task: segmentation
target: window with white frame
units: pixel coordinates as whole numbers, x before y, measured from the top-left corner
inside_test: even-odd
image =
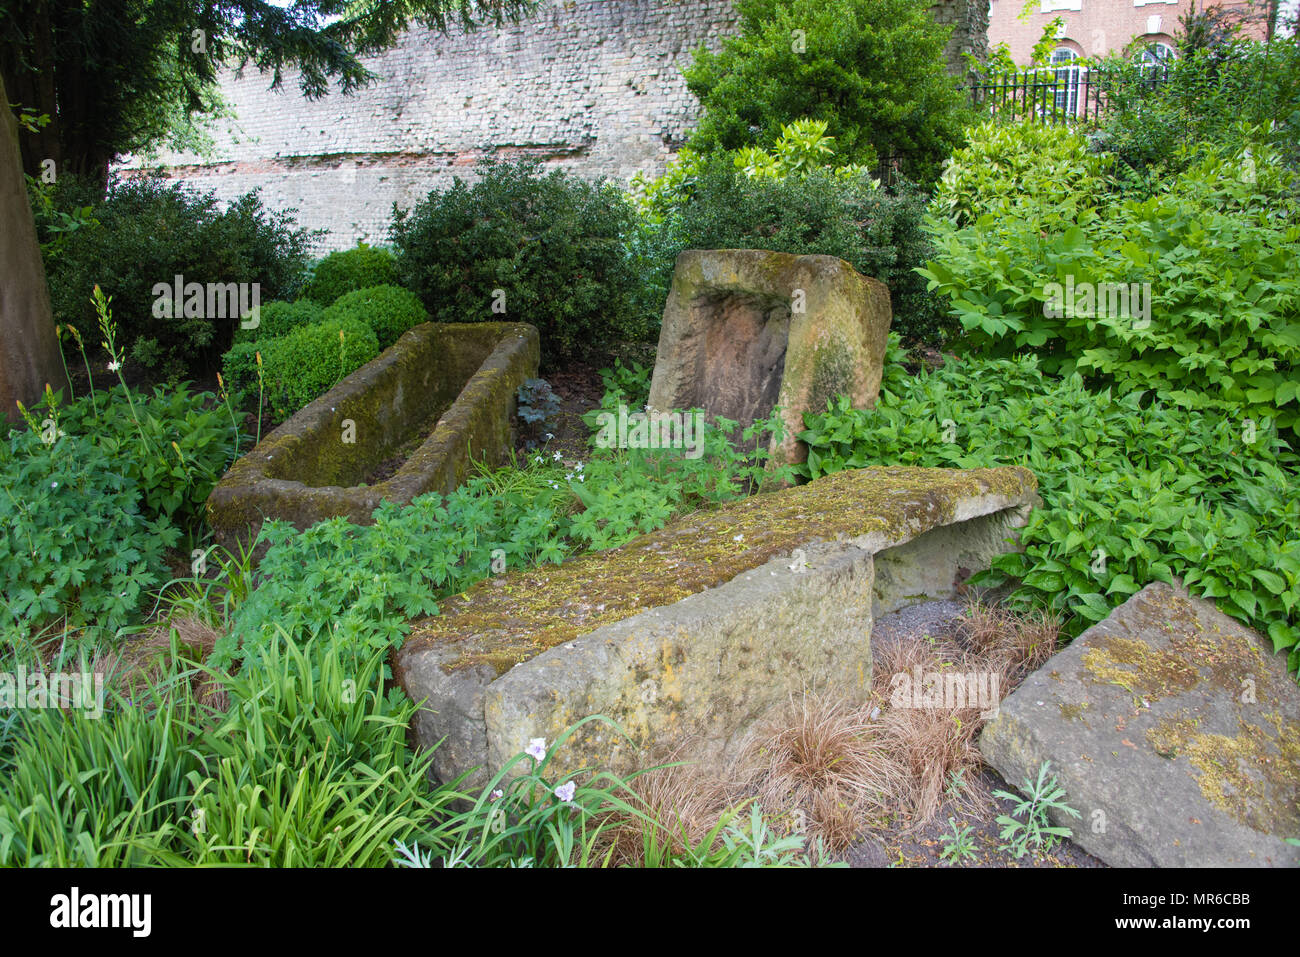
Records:
[[[1082,67],[1077,63],[1078,55],[1075,51],[1067,47],[1059,47],[1051,53],[1050,62],[1053,69],[1055,85],[1055,108],[1057,112],[1072,115],[1077,114],[1082,71]]]

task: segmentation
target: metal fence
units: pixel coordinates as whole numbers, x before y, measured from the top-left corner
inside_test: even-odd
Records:
[[[974,104],[988,113],[1005,119],[1034,121],[1058,124],[1074,124],[1098,119],[1106,109],[1107,85],[1103,71],[1079,65],[1063,64],[987,78],[973,78],[967,85]],[[1154,65],[1143,71],[1143,81],[1153,88],[1166,80],[1168,70]]]

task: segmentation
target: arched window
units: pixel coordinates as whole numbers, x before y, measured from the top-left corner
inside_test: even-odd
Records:
[[[1139,55],[1138,60],[1144,73],[1151,72],[1164,72],[1175,58],[1174,47],[1158,40],[1144,45]]]
[[[1079,92],[1082,69],[1077,63],[1078,55],[1075,51],[1067,47],[1057,47],[1050,56],[1050,63],[1054,69],[1055,101],[1054,105],[1057,112],[1072,116],[1078,112],[1079,100]]]

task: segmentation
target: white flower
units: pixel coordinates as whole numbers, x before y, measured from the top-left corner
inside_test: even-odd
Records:
[[[566,803],[571,803],[576,791],[576,784],[572,780],[555,788],[555,794],[562,801]]]
[[[582,472],[584,468],[584,463],[580,462],[576,465],[576,469],[578,472]]]
[[[108,363],[107,367],[108,371],[117,372],[121,367],[121,363],[115,360]]]
[[[539,761],[543,760],[546,755],[546,743],[544,738],[532,738],[524,753]]]
[[[558,450],[553,453],[553,460],[559,462],[562,458],[562,453]]]
[[[490,799],[491,801],[495,801],[499,799],[503,796],[503,789],[496,789],[491,792]]]
[[[545,434],[545,439],[548,441],[554,439],[554,434],[549,432]]]
[[[741,542],[745,539],[743,533],[733,536],[733,541],[737,542]]]
[[[51,483],[51,488],[53,489],[57,489],[58,487],[58,482],[56,481]]]

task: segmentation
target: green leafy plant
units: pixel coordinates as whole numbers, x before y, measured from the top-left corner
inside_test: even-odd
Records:
[[[1002,827],[1000,836],[1005,843],[999,849],[1010,851],[1018,860],[1031,852],[1036,854],[1050,852],[1060,839],[1072,837],[1071,828],[1051,825],[1049,813],[1080,818],[1079,812],[1064,803],[1065,791],[1058,783],[1055,775],[1050,775],[1050,762],[1045,762],[1040,766],[1036,781],[1026,778],[1022,785],[1023,797],[1000,789],[993,792],[996,797],[1016,803],[1010,815],[999,815],[995,821]]]
[[[367,324],[374,330],[380,351],[386,349],[395,343],[400,336],[414,326],[428,321],[429,317],[420,300],[414,293],[394,285],[380,285],[345,293],[324,311],[322,319],[327,323],[351,319]]]
[[[969,114],[968,100],[948,72],[943,52],[950,29],[937,25],[925,4],[912,0],[743,0],[737,4],[740,30],[724,39],[718,52],[700,48],[683,74],[691,91],[699,98],[705,111],[688,145],[703,154],[755,145],[762,149],[779,142],[783,125],[803,117],[825,122],[846,162],[873,165],[877,156],[898,156],[907,175],[921,182],[932,181],[951,148],[960,142],[962,124]]]
[[[331,252],[315,265],[310,279],[302,288],[302,295],[324,307],[331,305],[344,295],[357,290],[397,284],[397,268],[393,255],[388,249],[361,244],[351,250]]]
[[[285,419],[328,390],[341,379],[376,357],[380,351],[376,334],[370,325],[358,319],[344,316],[296,329],[281,337],[255,344],[254,367],[257,353],[261,355],[261,373],[268,401],[277,418]],[[247,382],[246,352],[240,352],[241,364],[238,368],[228,365],[230,372]]]
[[[1291,265],[1300,253],[1300,181],[1259,141],[1251,154],[1213,149],[1152,198],[1108,201],[1090,173],[1072,178],[1047,159],[1041,172],[1078,185],[1068,202],[1057,202],[1050,186],[1040,192],[1050,200],[1004,199],[971,225],[960,227],[944,216],[932,222],[938,256],[921,272],[932,288],[949,299],[972,347],[1000,357],[1034,349],[1049,372],[1079,372],[1126,392],[1150,390],[1164,402],[1190,409],[1215,409],[1257,422],[1266,418],[1289,429],[1300,419],[1300,281]],[[961,200],[960,177],[947,196],[978,215],[984,204],[979,186],[971,200]],[[988,192],[1020,191],[1023,178],[1005,179],[998,171]],[[1062,291],[1077,289],[1091,297],[1066,301]],[[1077,163],[1087,165],[1076,141]]]
[[[234,341],[236,345],[262,341],[283,336],[299,328],[318,323],[323,319],[324,307],[310,299],[300,299],[293,302],[273,301],[260,304],[257,326],[245,329],[242,322],[236,331]]]
[[[940,858],[955,864],[961,864],[969,860],[975,860],[978,856],[976,851],[971,825],[959,825],[950,817],[948,821],[950,831],[939,839],[943,846],[940,852]]]
[[[88,341],[95,342],[97,319],[88,299],[95,284],[115,301],[123,352],[151,381],[176,381],[210,371],[230,345],[239,323],[239,316],[184,315],[154,316],[156,284],[172,285],[177,274],[187,283],[258,283],[262,300],[282,299],[295,291],[305,264],[310,236],[285,213],[269,213],[255,194],[244,195],[223,208],[211,194],[202,194],[156,177],[111,182],[107,195],[100,197],[98,186],[62,176],[52,201],[61,211],[79,210],[88,205],[97,224],[55,234],[48,228],[39,235],[42,243],[61,242],[56,255],[45,262],[53,312],[59,322],[75,326]]]

